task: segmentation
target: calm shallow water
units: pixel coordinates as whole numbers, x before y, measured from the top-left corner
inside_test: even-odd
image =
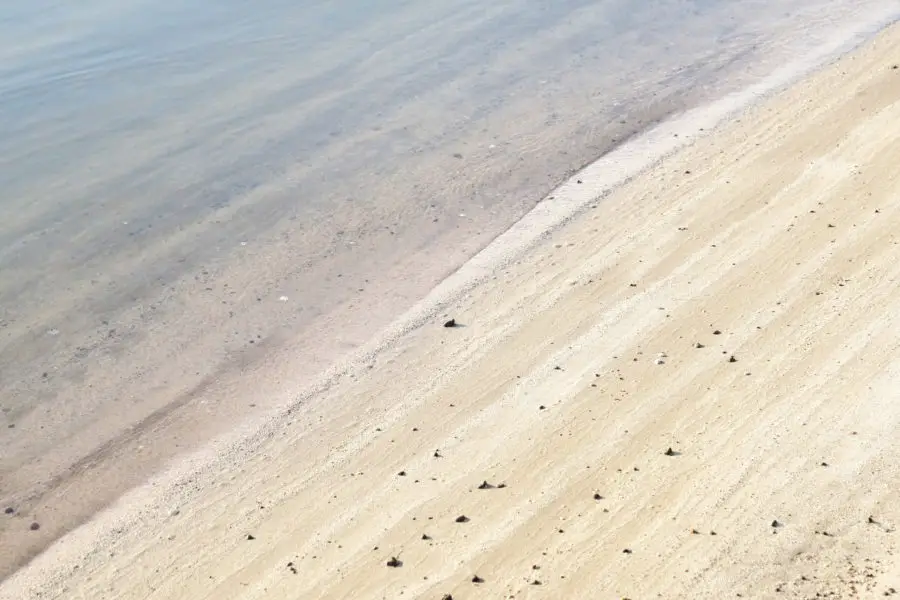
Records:
[[[15,505],[22,514],[54,510],[58,520],[24,542],[16,541],[18,521],[0,521],[0,575],[165,460],[272,401],[240,388],[240,377],[281,351],[305,358],[299,375],[312,376],[416,299],[525,212],[567,174],[658,119],[749,83],[852,20],[888,15],[894,2],[802,0],[669,1],[585,0],[480,2],[333,0],[329,2],[168,0],[158,1],[12,2],[0,2],[0,361],[0,504]],[[131,444],[149,431],[165,440],[135,451]],[[92,492],[73,502],[74,480]]]

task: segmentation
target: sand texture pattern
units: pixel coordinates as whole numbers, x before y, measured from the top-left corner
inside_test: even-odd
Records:
[[[897,528],[900,524],[900,292],[900,31],[895,26],[867,46],[694,143],[615,191],[447,312],[460,327],[429,326],[407,337],[356,376],[346,378],[285,419],[247,459],[198,477],[142,521],[104,539],[62,578],[47,575],[61,564],[43,556],[0,586],[0,599],[43,597],[98,599],[517,598],[875,598],[900,590]],[[592,185],[588,178],[557,191]]]

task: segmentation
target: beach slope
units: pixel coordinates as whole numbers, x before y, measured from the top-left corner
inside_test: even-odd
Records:
[[[448,311],[461,327],[425,327],[288,417],[250,456],[191,480],[137,524],[125,526],[63,569],[66,538],[0,586],[1,598],[52,597],[103,599],[498,598],[875,598],[900,590],[897,550],[900,521],[900,291],[900,29],[894,26],[866,46],[697,141],[613,192]]]

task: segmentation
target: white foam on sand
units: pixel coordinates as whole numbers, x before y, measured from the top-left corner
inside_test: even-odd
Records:
[[[315,384],[285,392],[285,405],[280,413],[263,421],[248,422],[226,436],[189,455],[180,457],[171,467],[125,495],[87,523],[66,535],[0,585],[0,599],[22,598],[21,593],[35,594],[40,589],[59,590],[74,569],[95,557],[99,558],[136,523],[168,512],[201,486],[206,474],[215,473],[257,447],[281,426],[283,413],[304,404],[346,376],[363,372],[384,351],[394,346],[405,336],[426,324],[434,325],[439,315],[460,298],[529,251],[541,241],[621,185],[729,119],[735,118],[749,107],[865,42],[881,29],[900,18],[900,6],[850,22],[807,53],[774,71],[765,79],[707,105],[687,111],[656,126],[590,164],[554,190],[529,213],[432,290],[423,300],[411,308],[360,350],[322,375]]]

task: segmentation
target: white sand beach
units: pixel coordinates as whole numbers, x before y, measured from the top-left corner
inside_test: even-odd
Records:
[[[0,598],[132,599],[519,598],[874,598],[900,593],[900,437],[900,28],[894,25],[868,44],[709,133],[612,192],[456,302],[431,324],[409,333],[247,441],[193,471],[202,458],[173,474],[133,491],[0,584]],[[553,203],[600,194],[602,175],[590,170],[554,192]],[[451,317],[461,326],[441,327]]]

